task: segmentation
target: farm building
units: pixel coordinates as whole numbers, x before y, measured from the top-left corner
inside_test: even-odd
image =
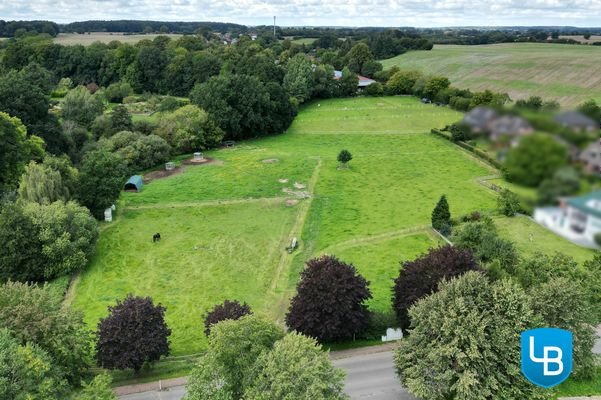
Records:
[[[358,89],[362,89],[376,82],[375,80],[359,75],[357,75],[358,79]],[[336,70],[334,72],[334,79],[337,80],[341,79],[342,75],[342,71]]]
[[[583,131],[588,132],[592,132],[599,129],[599,122],[595,121],[594,120],[579,112],[575,111],[570,111],[562,113],[555,117],[555,121],[559,123],[563,126],[571,129],[576,132],[580,132]]]
[[[544,207],[535,209],[534,218],[537,222],[565,238],[582,246],[593,248],[598,248],[595,241],[595,235],[601,233],[601,191],[596,191],[583,196],[563,199],[559,207]]]
[[[143,180],[141,176],[139,175],[133,175],[133,176],[129,178],[129,179],[124,186],[124,190],[127,191],[132,191],[139,192],[142,190],[143,184]]]

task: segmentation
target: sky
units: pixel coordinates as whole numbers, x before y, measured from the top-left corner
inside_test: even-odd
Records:
[[[170,0],[0,0],[0,18],[5,20],[34,19],[50,20],[61,23],[97,19],[127,19],[173,21],[208,21],[231,22],[247,25],[269,25],[273,23],[273,16],[277,16],[277,25],[282,26],[404,26],[427,27],[456,26],[513,26],[518,25],[539,26],[562,25],[594,27],[601,25],[601,0],[498,0],[486,1],[462,0]]]

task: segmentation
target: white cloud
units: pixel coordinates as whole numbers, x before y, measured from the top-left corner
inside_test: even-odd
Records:
[[[238,0],[228,1],[206,0],[172,0],[168,2],[156,0],[20,0],[16,5],[14,1],[0,0],[0,14],[2,19],[48,19],[61,22],[95,19],[141,19],[150,20],[225,21],[251,25],[272,23],[273,14],[278,16],[278,24],[284,26],[313,25],[364,26],[445,26],[558,25],[595,26],[599,24],[598,14],[601,9],[601,0],[497,0],[493,2],[470,0],[285,0]]]

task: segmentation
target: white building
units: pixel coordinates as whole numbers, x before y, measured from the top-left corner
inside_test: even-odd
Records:
[[[586,195],[562,200],[560,207],[544,207],[535,209],[534,219],[540,224],[571,241],[583,246],[591,248],[599,248],[595,241],[595,235],[601,232],[601,191],[596,191]]]

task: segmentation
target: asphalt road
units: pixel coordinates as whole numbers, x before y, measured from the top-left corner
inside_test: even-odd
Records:
[[[345,391],[354,399],[360,400],[364,399],[375,400],[411,400],[415,399],[402,388],[394,372],[391,351],[377,353],[350,357],[333,361],[334,366],[344,369],[347,373],[347,378],[345,384]],[[185,395],[185,386],[177,386],[161,392],[153,391],[120,396],[119,400],[179,400]]]
[[[345,392],[350,395],[353,400],[415,400],[417,399],[406,392],[401,386],[394,372],[392,354],[391,350],[372,354],[358,355],[333,361],[334,366],[344,369],[347,373],[345,385]],[[161,392],[155,391],[120,396],[119,400],[181,400],[185,393],[185,386],[177,386]],[[596,342],[593,352],[601,355],[601,326],[596,330],[600,338]]]
[[[333,361],[334,366],[344,369],[347,373],[345,385],[345,391],[352,399],[387,400],[412,400],[417,398],[410,395],[406,390],[401,387],[399,380],[394,371],[392,351],[357,356]]]

